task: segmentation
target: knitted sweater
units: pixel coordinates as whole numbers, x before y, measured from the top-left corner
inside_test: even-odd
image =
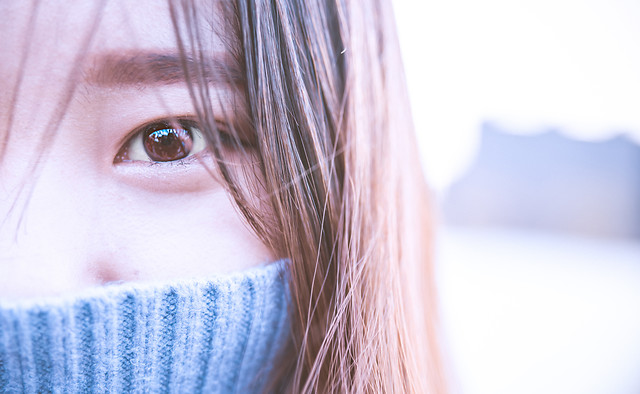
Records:
[[[244,393],[261,391],[276,356],[289,334],[287,314],[287,288],[284,277],[284,261],[273,264],[207,280],[178,281],[168,284],[128,284],[91,289],[80,296],[14,303],[0,302],[0,393],[18,393],[84,393],[103,392]]]

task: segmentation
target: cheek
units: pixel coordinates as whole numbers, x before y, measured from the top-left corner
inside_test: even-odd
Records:
[[[110,243],[115,246],[116,253],[112,260],[116,271],[128,272],[143,280],[156,280],[200,276],[239,270],[271,261],[274,257],[246,225],[223,189],[219,187],[214,190],[204,192],[177,194],[155,194],[137,190],[129,190],[113,199],[112,205],[102,208],[109,211],[101,214],[105,235],[111,239]]]

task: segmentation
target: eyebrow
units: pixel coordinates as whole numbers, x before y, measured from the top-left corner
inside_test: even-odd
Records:
[[[167,85],[191,82],[196,83],[201,80],[206,83],[234,85],[242,84],[244,79],[236,62],[226,56],[217,55],[208,57],[204,62],[197,61],[191,56],[182,56],[178,53],[146,52],[107,53],[95,56],[90,63],[90,67],[85,74],[85,78],[89,83],[104,86],[139,85]]]

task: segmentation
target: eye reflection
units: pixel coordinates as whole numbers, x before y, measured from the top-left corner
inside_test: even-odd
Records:
[[[157,162],[169,162],[178,161],[203,150],[206,146],[205,140],[195,122],[187,119],[170,120],[163,120],[155,121],[139,128],[120,150],[114,159],[114,163],[138,161]]]

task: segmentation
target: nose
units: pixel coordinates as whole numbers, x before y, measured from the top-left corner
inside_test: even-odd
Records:
[[[44,165],[37,176],[33,175],[23,184],[13,189],[14,193],[4,193],[2,203],[4,218],[0,230],[0,298],[21,298],[64,294],[115,281],[131,280],[136,274],[120,264],[112,238],[102,220],[106,203],[101,198],[101,183],[87,171],[70,170],[51,163]]]

